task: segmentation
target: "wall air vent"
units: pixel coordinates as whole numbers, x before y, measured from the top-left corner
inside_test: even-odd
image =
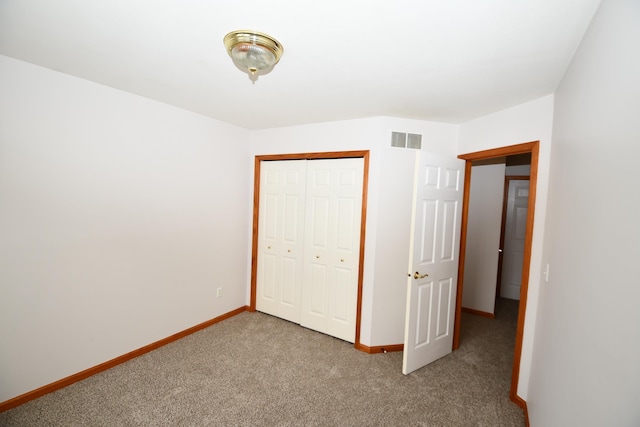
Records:
[[[405,133],[399,132],[392,132],[391,139],[391,146],[394,147],[406,148],[417,149],[421,149],[421,141],[422,135],[418,134]]]

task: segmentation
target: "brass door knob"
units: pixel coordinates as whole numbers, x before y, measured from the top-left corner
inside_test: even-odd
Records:
[[[428,274],[424,273],[426,274],[420,274],[420,273],[416,271],[413,277],[415,278],[413,279],[419,279],[423,278],[428,277]]]

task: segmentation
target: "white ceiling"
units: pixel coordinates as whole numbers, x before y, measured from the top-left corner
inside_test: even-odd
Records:
[[[289,0],[0,0],[0,54],[6,55],[210,116],[251,130],[374,116],[391,116],[458,123],[554,92],[601,0],[317,0],[313,2]],[[254,84],[231,63],[221,40],[228,31],[250,29],[268,33],[284,45],[284,56],[271,73],[263,76]]]

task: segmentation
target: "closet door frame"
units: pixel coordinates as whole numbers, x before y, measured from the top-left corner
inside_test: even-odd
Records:
[[[364,254],[366,227],[366,220],[368,185],[369,150],[356,151],[325,152],[284,154],[260,155],[255,156],[254,165],[254,188],[253,211],[252,238],[251,279],[251,291],[249,311],[256,312],[257,267],[259,227],[259,212],[261,165],[262,161],[293,160],[337,159],[352,158],[363,158],[363,172],[362,205],[360,232],[360,239],[356,312],[356,326],[354,348],[360,348],[360,338],[364,258]]]

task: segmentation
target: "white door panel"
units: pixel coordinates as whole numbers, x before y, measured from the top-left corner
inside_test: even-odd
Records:
[[[504,240],[501,281],[500,290],[500,297],[519,300],[522,275],[528,207],[529,185],[529,179],[511,179],[509,182]]]
[[[350,294],[352,287],[353,280],[352,269],[346,268],[338,268],[337,266],[334,270],[335,278],[331,292],[333,296],[330,306],[332,309],[332,316],[335,321],[345,324],[349,324],[351,310],[350,303],[351,299]]]
[[[256,309],[297,323],[300,321],[300,282],[302,278],[304,210],[305,204],[306,172],[305,161],[267,161],[262,163],[261,168],[258,250],[258,269],[256,289]]]
[[[258,259],[258,270],[256,288],[256,309],[354,343],[360,252],[360,232],[363,188],[364,158],[349,159],[334,159],[286,161],[265,161],[261,163]]]
[[[411,255],[409,270],[403,363],[403,373],[407,374],[451,352],[453,341],[454,314],[457,279],[461,217],[464,176],[464,161],[453,158],[448,158],[424,152],[416,152],[416,176],[414,184],[414,210],[412,222]]]
[[[307,223],[305,237],[305,264],[303,276],[302,325],[350,342],[355,342],[355,328],[360,240],[360,224],[362,204],[363,174],[364,162],[362,158],[333,160],[312,160],[307,163]]]

